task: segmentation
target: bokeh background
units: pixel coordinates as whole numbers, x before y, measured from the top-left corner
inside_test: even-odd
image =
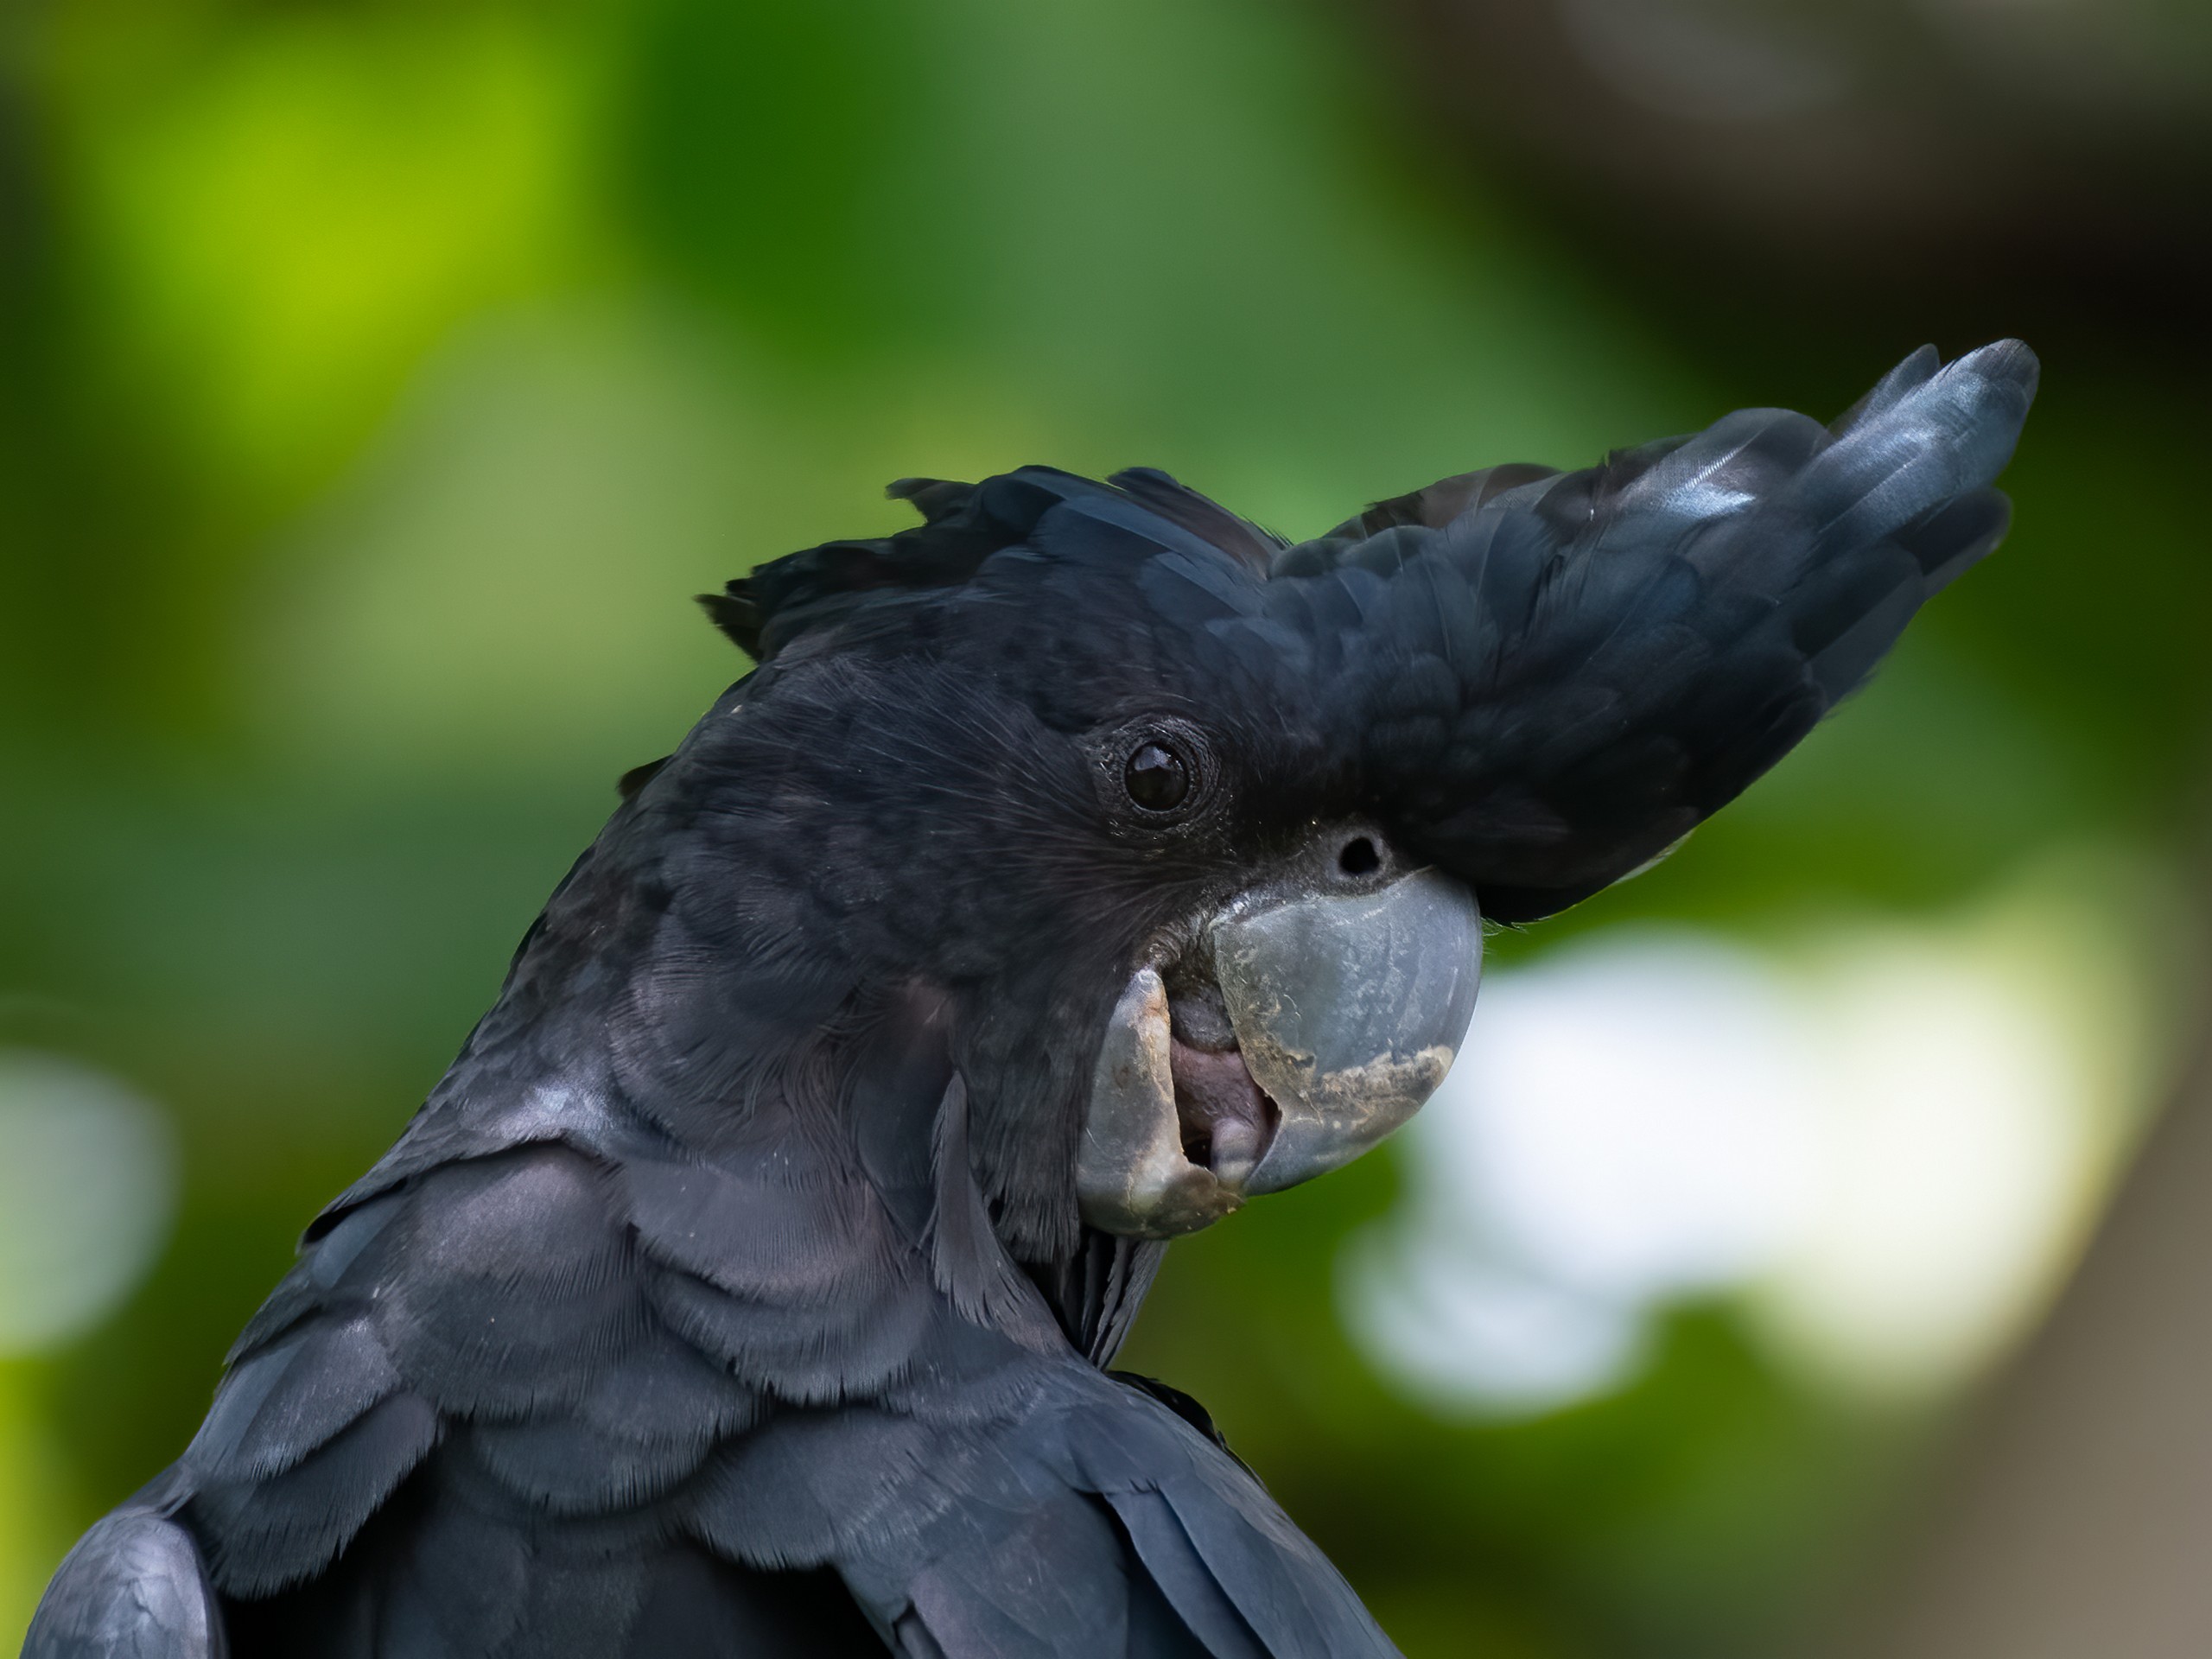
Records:
[[[1128,1360],[1194,1391],[1416,1659],[2202,1652],[2212,1618],[2187,1541],[2212,1489],[2212,1395],[2172,1335],[2202,1326],[2212,1164],[2185,1080],[2205,1022],[2200,957],[2212,571],[2201,518],[2212,213],[2212,6],[2170,0],[22,0],[0,10],[0,1649],[75,1533],[182,1447],[235,1330],[285,1266],[298,1229],[394,1136],[493,992],[511,947],[634,765],[664,753],[741,665],[688,600],[771,556],[899,524],[887,479],[1154,463],[1294,535],[1439,475],[1507,458],[1570,464],[1753,404],[1836,413],[1906,350],[2024,334],[2044,355],[2045,388],[2010,479],[2018,527],[2002,553],[1932,607],[1878,683],[1659,870],[1496,948],[1469,1060],[1400,1145],[1175,1249]]]

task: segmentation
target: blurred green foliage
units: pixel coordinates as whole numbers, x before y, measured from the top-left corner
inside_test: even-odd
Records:
[[[1754,402],[1838,409],[1920,337],[1910,317],[1810,318],[1746,302],[1727,334],[1655,304],[1638,270],[1593,264],[1437,149],[1359,14],[1248,0],[843,1],[54,0],[0,17],[0,1041],[83,1056],[171,1107],[187,1147],[184,1206],[171,1248],[127,1307],[70,1348],[0,1364],[0,1644],[75,1531],[175,1456],[197,1421],[229,1338],[285,1265],[297,1229],[392,1138],[493,991],[512,942],[610,804],[614,774],[664,751],[740,667],[686,597],[791,548],[900,523],[878,492],[893,476],[1154,462],[1294,534],[1433,477],[1512,456],[1568,463]],[[1779,1373],[1723,1307],[1681,1311],[1628,1393],[1521,1427],[1442,1423],[1393,1396],[1347,1344],[1330,1309],[1338,1243],[1391,1196],[1379,1159],[1177,1249],[1132,1358],[1195,1391],[1416,1656],[1769,1653],[1818,1629],[1897,1510],[1928,1421],[1870,1415]],[[2172,850],[2195,823],[2206,680],[2193,475],[2208,418],[2173,368],[2107,346],[2093,317],[2050,372],[2012,480],[2021,528],[2004,555],[1934,609],[1879,686],[1663,870],[1513,950],[1630,914],[1759,925],[1810,906],[1937,904],[2062,840]]]

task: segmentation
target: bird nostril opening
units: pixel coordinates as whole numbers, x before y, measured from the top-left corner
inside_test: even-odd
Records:
[[[1340,851],[1338,861],[1341,871],[1347,875],[1357,877],[1372,874],[1381,867],[1381,856],[1373,841],[1363,835],[1349,841]]]

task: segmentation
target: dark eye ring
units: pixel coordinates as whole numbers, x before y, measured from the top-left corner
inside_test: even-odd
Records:
[[[1190,794],[1193,780],[1190,764],[1175,747],[1158,736],[1148,736],[1130,752],[1123,767],[1122,782],[1130,800],[1141,810],[1157,813],[1171,812],[1183,804]]]

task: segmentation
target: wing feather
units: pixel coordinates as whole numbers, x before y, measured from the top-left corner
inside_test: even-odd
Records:
[[[194,1540],[186,1529],[149,1507],[132,1505],[111,1515],[92,1528],[67,1556],[46,1591],[26,1636],[22,1659],[224,1659],[228,1651],[221,1615]]]

